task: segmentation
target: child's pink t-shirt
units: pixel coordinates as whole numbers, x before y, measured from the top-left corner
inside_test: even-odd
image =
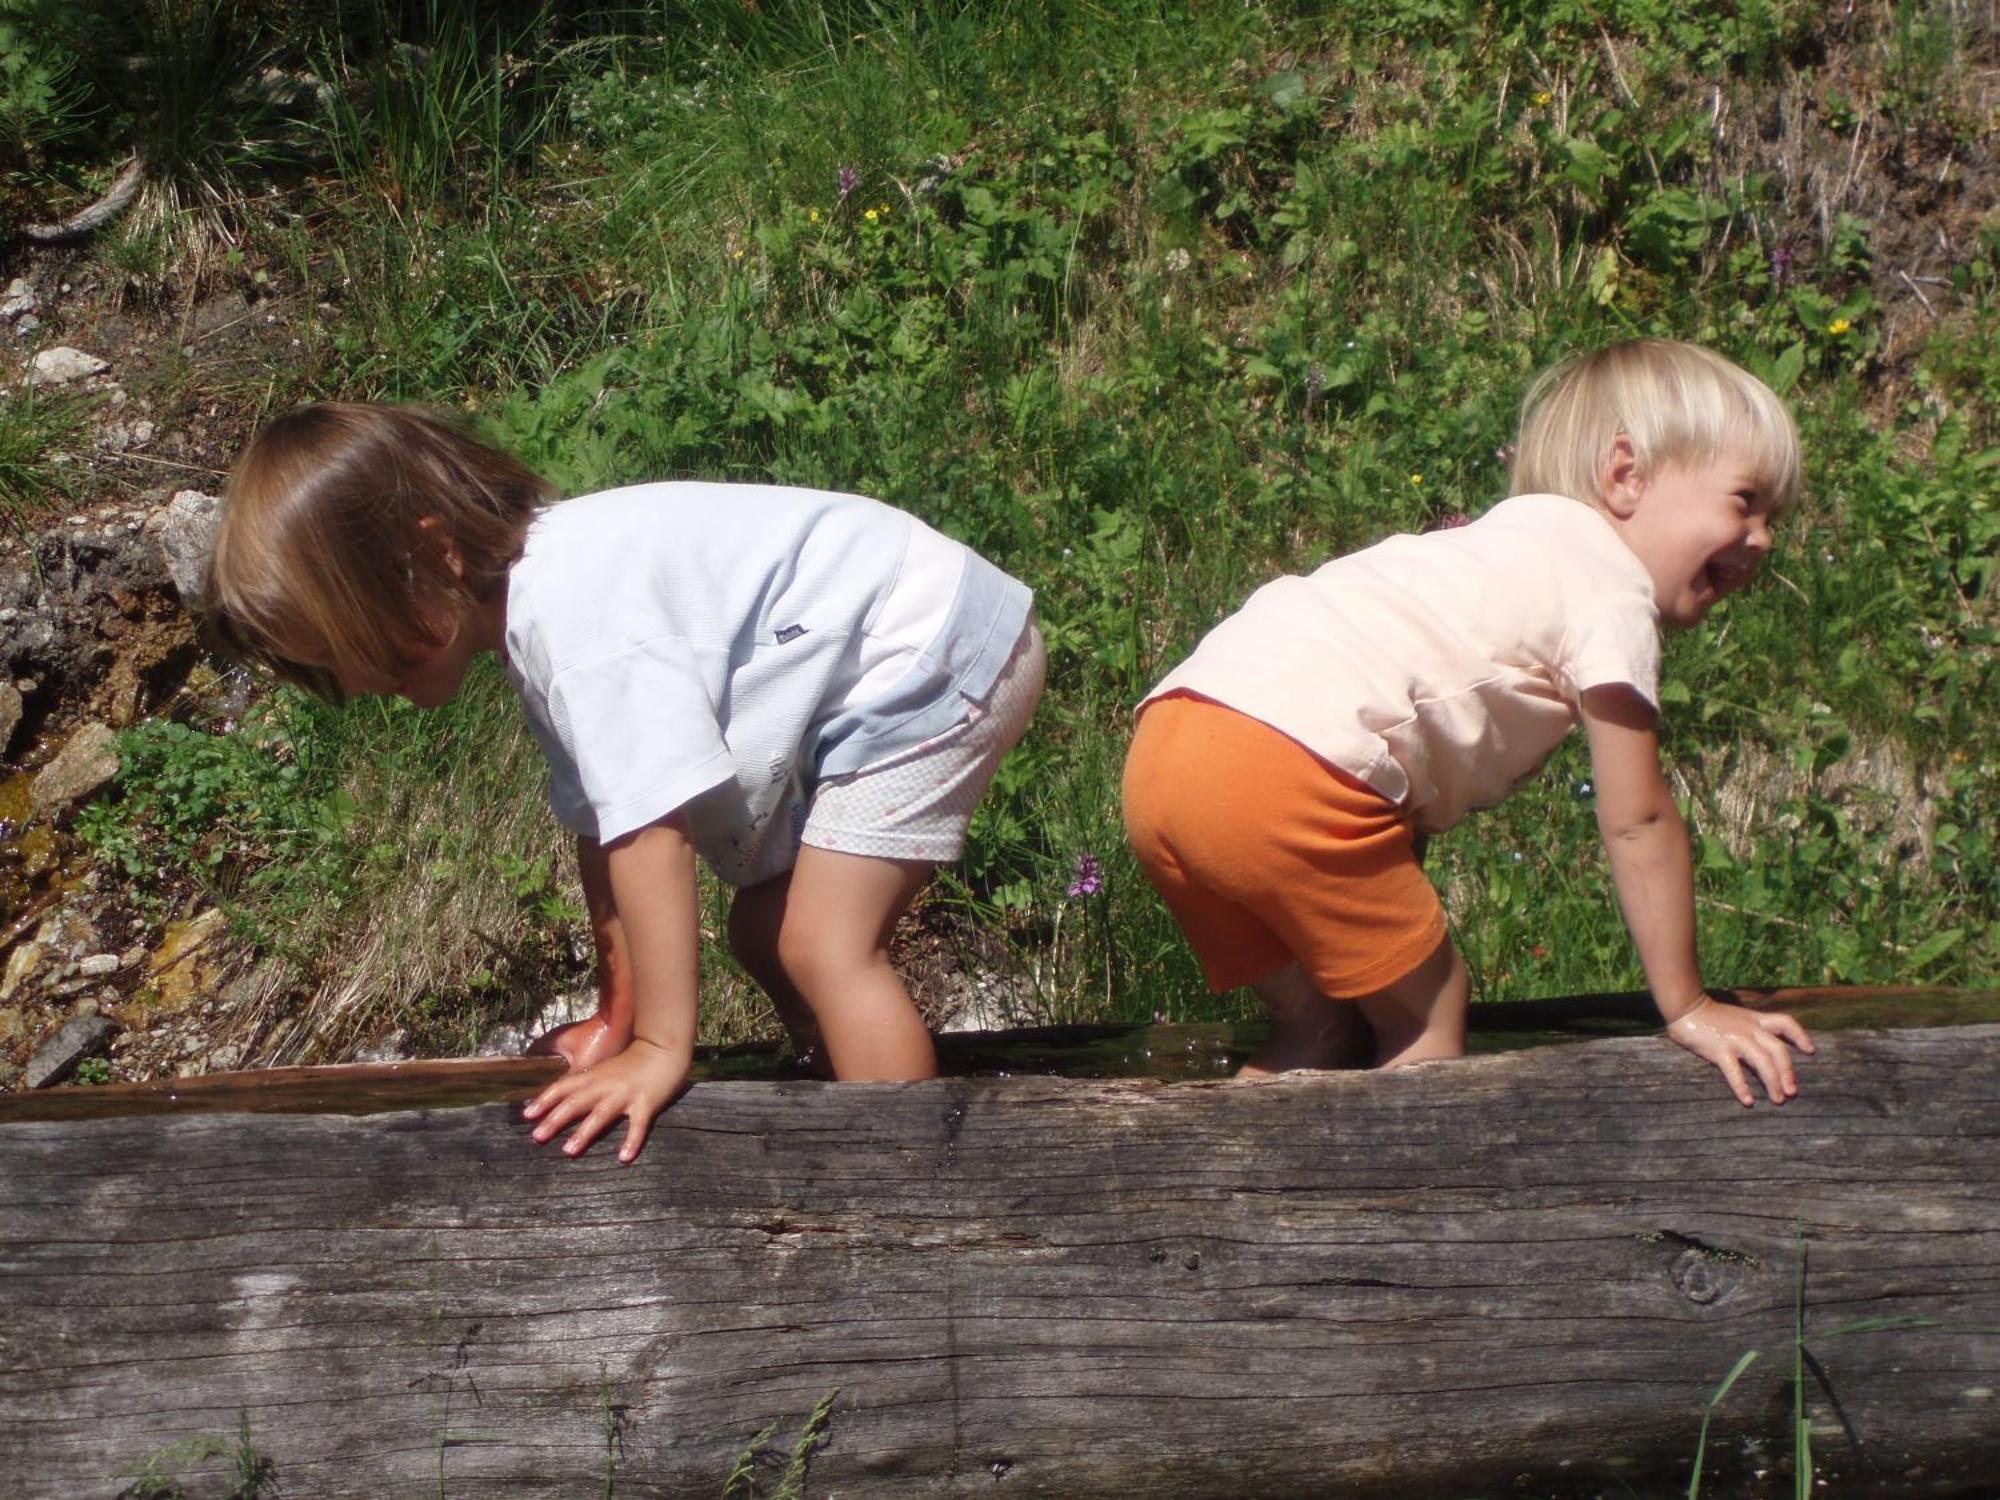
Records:
[[[1472,524],[1418,535],[1403,535],[1261,588],[1146,696],[1191,692],[1267,723],[1408,811],[1419,830],[1448,829],[1470,811],[1496,804],[1534,773],[1579,720],[1579,696],[1588,688],[1625,683],[1656,705],[1660,653],[1655,600],[1649,574],[1603,515],[1585,503],[1557,495],[1522,495],[1503,501]]]

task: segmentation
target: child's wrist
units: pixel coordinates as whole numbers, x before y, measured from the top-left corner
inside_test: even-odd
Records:
[[[1668,1030],[1687,1022],[1711,1002],[1710,994],[1705,989],[1696,992],[1692,997],[1674,1005],[1660,1004],[1659,1009]]]
[[[692,1061],[693,1049],[691,1042],[664,1040],[635,1035],[626,1049],[639,1055],[656,1057],[685,1067]]]

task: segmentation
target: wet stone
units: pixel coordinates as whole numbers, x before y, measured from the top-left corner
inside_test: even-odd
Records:
[[[86,798],[112,779],[118,770],[115,736],[109,725],[94,722],[82,726],[37,775],[30,789],[30,800],[36,814],[45,814]]]

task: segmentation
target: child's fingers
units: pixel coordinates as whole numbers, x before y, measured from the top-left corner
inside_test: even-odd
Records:
[[[1715,1063],[1724,1076],[1726,1082],[1741,1104],[1748,1108],[1754,1106],[1754,1093],[1748,1082],[1741,1062],[1735,1051],[1725,1045]]]
[[[1759,1034],[1751,1044],[1750,1061],[1773,1104],[1781,1104],[1797,1093],[1797,1086],[1788,1050],[1782,1041],[1770,1034]]]
[[[556,1106],[565,1098],[576,1091],[585,1082],[585,1075],[580,1073],[565,1075],[552,1082],[523,1107],[522,1114],[525,1120],[538,1120],[546,1111]]]
[[[571,1133],[561,1149],[571,1157],[577,1156],[624,1112],[622,1103],[614,1097],[606,1097],[600,1101]]]
[[[634,1161],[644,1146],[654,1114],[650,1109],[636,1108],[628,1112],[628,1126],[624,1141],[618,1153],[620,1162],[628,1165]]]
[[[538,1117],[539,1122],[533,1133],[534,1141],[546,1144],[572,1122],[589,1113],[597,1103],[597,1089],[588,1086],[594,1081],[581,1077],[577,1085],[549,1102]]]
[[[1769,1013],[1760,1017],[1759,1024],[1768,1032],[1783,1038],[1804,1053],[1811,1054],[1816,1050],[1815,1045],[1803,1025],[1787,1013]]]

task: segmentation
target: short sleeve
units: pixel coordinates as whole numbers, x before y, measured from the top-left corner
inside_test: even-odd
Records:
[[[663,637],[622,648],[561,670],[547,689],[548,728],[561,752],[552,786],[552,801],[563,822],[565,790],[588,806],[598,839],[608,842],[669,814],[735,774],[714,706],[687,644],[677,637]],[[565,789],[563,771],[573,767],[574,787]]]
[[[1657,626],[1649,597],[1633,592],[1607,599],[1581,620],[1573,621],[1567,634],[1561,672],[1565,697],[1573,704],[1579,703],[1583,693],[1593,688],[1611,685],[1628,685],[1657,709],[1661,653]]]

